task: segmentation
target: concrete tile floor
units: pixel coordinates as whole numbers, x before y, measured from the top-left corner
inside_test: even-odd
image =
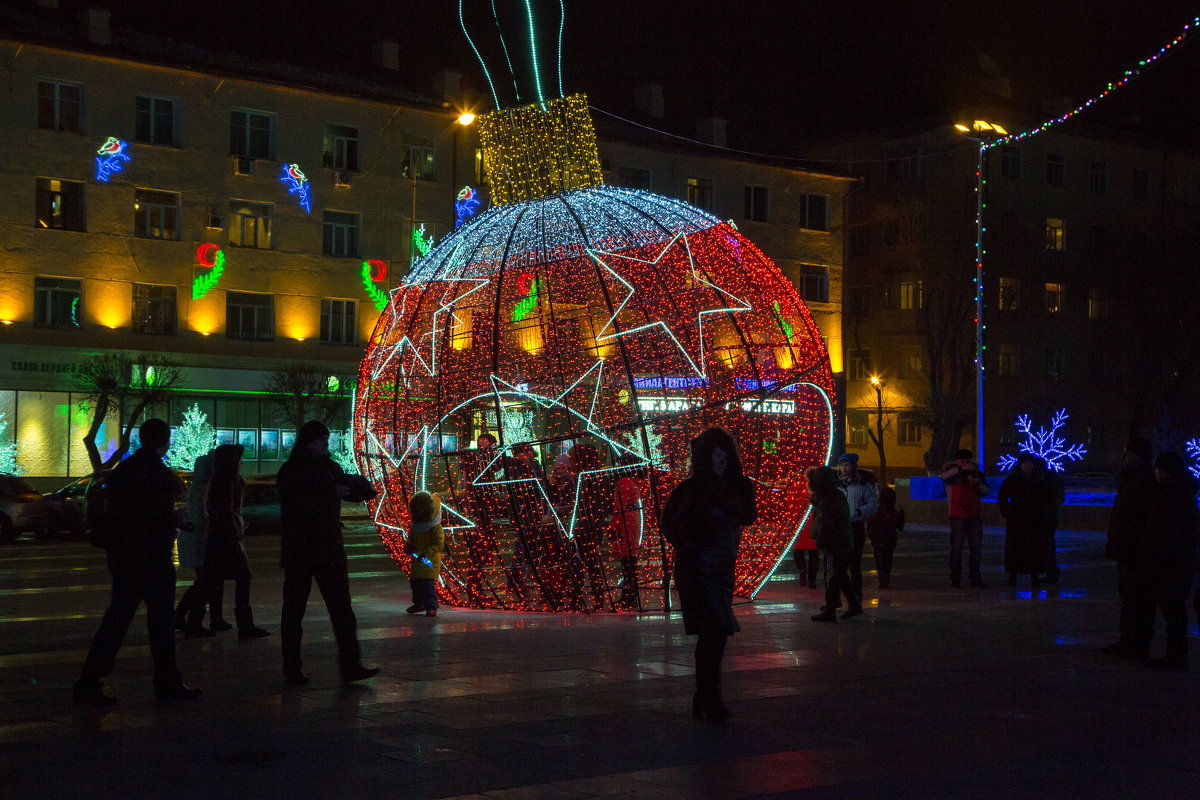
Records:
[[[384,667],[382,676],[359,687],[339,687],[325,610],[315,595],[306,620],[305,658],[312,685],[291,689],[280,682],[277,637],[241,643],[231,634],[177,644],[184,675],[206,692],[195,704],[158,704],[151,701],[150,660],[139,614],[108,686],[122,701],[108,712],[71,706],[70,687],[107,600],[102,554],[80,543],[21,541],[0,551],[0,794],[5,798],[115,797],[660,798],[1184,798],[1200,794],[1200,681],[1195,674],[1160,674],[1097,653],[1116,636],[1115,569],[1102,558],[1103,534],[1075,531],[1059,532],[1063,579],[1058,587],[1008,589],[1001,572],[1003,532],[985,531],[985,590],[951,590],[946,574],[947,534],[932,526],[905,533],[890,591],[875,590],[867,573],[867,615],[835,626],[811,623],[822,596],[785,575],[737,610],[743,631],[731,640],[725,663],[726,696],[736,716],[725,726],[690,719],[692,645],[676,618],[626,615],[554,616],[445,609],[436,619],[406,616],[407,583],[362,524],[352,529],[355,606],[366,657]],[[275,540],[249,539],[256,577],[252,593],[259,623],[277,632],[280,583]]]

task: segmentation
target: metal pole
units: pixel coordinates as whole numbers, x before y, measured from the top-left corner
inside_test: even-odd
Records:
[[[986,473],[984,449],[984,427],[983,382],[984,378],[983,307],[983,263],[984,249],[983,244],[984,224],[983,219],[985,178],[984,173],[986,144],[980,139],[977,163],[977,214],[976,271],[975,282],[976,320],[976,456],[980,471]]]

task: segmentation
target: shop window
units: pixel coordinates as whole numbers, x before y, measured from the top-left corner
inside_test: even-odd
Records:
[[[324,343],[339,344],[355,344],[357,340],[356,323],[356,301],[350,300],[323,298],[321,302],[320,341]]]
[[[226,325],[226,334],[228,338],[263,340],[274,339],[273,295],[251,293],[227,292]]]
[[[36,203],[37,223],[40,228],[76,231],[86,231],[85,208],[85,186],[82,182],[66,181],[38,178],[36,185]]]
[[[328,256],[357,257],[359,252],[360,218],[358,214],[331,211],[324,211],[323,216],[323,254]]]
[[[81,281],[72,279],[41,277],[35,277],[34,293],[34,324],[38,326],[77,329],[82,328],[82,310]]]
[[[144,190],[135,190],[135,225],[134,232],[137,237],[174,240],[178,238],[179,195],[175,193]]]
[[[274,147],[275,119],[274,115],[244,110],[232,110],[231,115],[230,140],[230,155],[260,159],[275,160]]]
[[[334,169],[354,171],[359,171],[359,132],[357,128],[332,124],[326,124],[324,128],[323,147],[323,165]]]
[[[59,131],[80,132],[82,128],[83,86],[77,84],[52,81],[39,81],[37,111],[39,128]]]
[[[230,245],[234,246],[264,249],[272,249],[272,239],[273,205],[236,200],[230,202],[230,216],[228,224]]]
[[[687,182],[687,202],[695,207],[711,211],[713,196],[713,180],[709,178],[688,177]]]
[[[176,287],[134,283],[133,288],[133,330],[138,333],[163,335],[176,333],[177,321]]]
[[[178,105],[173,99],[140,95],[135,98],[135,141],[139,143],[172,146],[179,146],[178,127]]]

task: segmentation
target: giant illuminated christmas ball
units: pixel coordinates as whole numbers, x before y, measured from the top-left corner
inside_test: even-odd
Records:
[[[359,465],[379,490],[369,509],[384,541],[399,563],[410,566],[408,499],[418,490],[440,494],[447,543],[438,590],[444,601],[455,605],[528,610],[662,610],[668,606],[670,548],[659,534],[658,516],[672,488],[689,473],[689,440],[709,426],[722,426],[734,437],[745,472],[757,484],[758,520],[743,531],[735,593],[752,597],[784,557],[808,511],[805,469],[828,461],[831,446],[833,385],[829,361],[816,325],[790,282],[759,249],[729,224],[671,197],[603,186],[586,99],[580,95],[486,115],[480,124],[494,206],[439,242],[390,296],[360,369],[355,420]],[[494,450],[476,446],[484,433],[496,437]],[[530,463],[530,450],[545,472]]]

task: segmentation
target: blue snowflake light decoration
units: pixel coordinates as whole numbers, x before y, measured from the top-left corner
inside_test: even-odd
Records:
[[[1193,463],[1187,468],[1195,477],[1200,478],[1200,437],[1189,440],[1185,445],[1188,456],[1192,459]]]
[[[1086,448],[1081,444],[1068,445],[1064,437],[1058,435],[1059,430],[1069,416],[1064,408],[1059,410],[1052,418],[1050,428],[1040,427],[1035,433],[1032,429],[1032,424],[1028,415],[1020,415],[1014,425],[1025,436],[1025,440],[1019,446],[1019,452],[1032,453],[1045,461],[1049,468],[1056,472],[1064,472],[1064,460],[1081,460],[1087,452]],[[1010,471],[1017,464],[1017,456],[1004,455],[997,464],[1002,471]]]

